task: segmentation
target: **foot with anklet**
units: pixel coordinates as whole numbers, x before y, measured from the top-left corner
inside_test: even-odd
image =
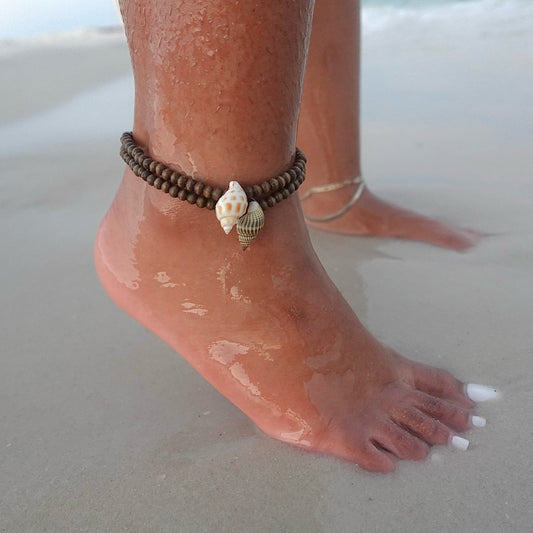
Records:
[[[426,457],[432,445],[448,445],[465,450],[469,442],[460,435],[483,421],[474,415],[474,403],[465,392],[464,385],[447,372],[412,362],[379,343],[364,327],[331,282],[312,249],[297,199],[293,195],[269,211],[264,230],[244,253],[236,239],[225,235],[212,212],[181,202],[148,185],[127,169],[116,197],[99,230],[95,245],[96,269],[105,288],[119,306],[170,345],[268,435],[301,448],[336,455],[371,471],[392,472],[398,459],[419,460]]]
[[[457,227],[397,206],[382,200],[371,192],[361,177],[309,187],[301,194],[302,206],[305,217],[309,225],[320,230],[352,235],[385,237],[419,241],[434,245],[459,251],[468,249],[476,244],[483,235],[479,232]]]
[[[370,191],[368,186],[356,181],[361,180],[359,91],[360,87],[360,13],[358,0],[342,0],[337,2],[316,1],[315,6],[299,123],[297,144],[309,157],[306,183],[302,187],[302,207],[310,225],[321,230],[354,235],[376,236],[420,241],[430,244],[456,250],[464,250],[476,244],[483,235],[478,232],[462,228],[397,206],[381,199]],[[387,146],[383,146],[383,155],[387,157]]]
[[[115,198],[99,228],[95,244],[95,266],[105,290],[122,309],[171,346],[270,437],[308,450],[333,455],[375,472],[392,472],[399,460],[422,460],[435,444],[467,449],[464,432],[484,423],[475,413],[475,401],[492,393],[488,388],[467,386],[447,372],[409,360],[375,339],[364,327],[329,278],[312,248],[298,197],[294,193],[305,174],[305,162],[295,149],[296,129],[313,3],[309,0],[296,0],[254,4],[188,0],[125,0],[120,3],[134,70],[136,96],[133,135],[124,137],[122,155],[128,164]],[[260,230],[244,252],[226,217],[235,208],[241,238],[249,228],[241,220],[252,201],[266,208]]]

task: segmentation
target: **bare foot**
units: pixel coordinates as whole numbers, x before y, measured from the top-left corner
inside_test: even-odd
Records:
[[[446,444],[453,435],[471,428],[470,416],[474,403],[465,397],[462,384],[446,372],[411,362],[378,342],[366,331],[326,274],[311,247],[297,198],[292,197],[269,211],[265,228],[246,252],[241,251],[233,231],[226,237],[213,213],[172,199],[131,174],[128,169],[115,199],[98,232],[94,251],[97,270],[105,289],[120,307],[172,346],[215,387],[246,414],[268,435],[294,445],[344,458],[371,471],[392,472],[398,459],[419,460],[425,458],[431,445]]]
[[[426,242],[430,244],[456,250],[465,250],[475,245],[483,235],[472,230],[460,228],[397,206],[382,200],[365,188],[361,197],[351,209],[341,216],[329,222],[307,221],[310,225],[322,230],[347,234],[396,238]],[[306,214],[319,217],[335,212],[348,203],[354,192],[356,186],[352,186],[336,191],[315,195],[303,201],[302,208]]]
[[[359,92],[360,44],[359,1],[346,2],[316,2],[299,121],[297,144],[308,156],[307,180],[300,190],[304,195],[309,187],[341,182],[361,175]],[[327,223],[310,222],[311,225],[322,230],[348,234],[388,237],[419,241],[456,250],[464,250],[474,245],[483,236],[476,232],[451,225],[387,203],[366,190],[358,202],[343,216]],[[302,207],[305,213],[319,217],[336,212],[348,203],[355,191],[354,187],[347,187],[338,191],[316,195],[303,202]],[[387,147],[383,146],[383,153],[386,158]]]

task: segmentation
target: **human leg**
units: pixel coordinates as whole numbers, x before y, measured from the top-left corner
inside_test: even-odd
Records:
[[[359,105],[360,51],[360,11],[359,0],[341,0],[334,2],[326,0],[316,0],[301,109],[298,137],[298,145],[308,154],[309,160],[306,184],[300,189],[303,195],[313,186],[342,182],[361,175]],[[366,186],[357,202],[345,214],[327,222],[308,221],[311,225],[324,230],[350,234],[391,237],[422,241],[436,245],[459,250],[468,248],[476,243],[480,237],[478,233],[453,226],[399,207],[382,200],[371,192]],[[357,190],[358,184],[353,184],[331,192],[318,193],[303,201],[303,211],[313,217],[320,217],[337,211],[347,204]]]
[[[225,235],[212,212],[182,202],[146,184],[127,168],[118,193],[98,232],[95,247],[96,268],[106,290],[119,306],[173,347],[212,384],[270,436],[307,449],[333,454],[375,471],[393,471],[397,459],[422,459],[432,444],[445,444],[454,433],[470,428],[470,411],[475,405],[465,397],[461,383],[447,373],[409,361],[375,340],[360,322],[329,279],[311,247],[296,195],[268,210],[266,224],[255,243],[244,253],[234,238]],[[257,183],[288,168],[295,149],[296,127],[312,8],[312,0],[278,0],[260,3],[237,3],[220,0],[128,0],[121,3],[136,81],[134,136],[154,158],[216,186],[227,187],[228,180],[237,178],[243,185]]]

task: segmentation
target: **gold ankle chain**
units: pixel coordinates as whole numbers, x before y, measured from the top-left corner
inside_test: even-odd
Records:
[[[345,206],[333,213],[320,217],[312,216],[304,213],[304,217],[308,220],[314,222],[326,222],[331,221],[343,215],[359,200],[365,188],[365,183],[361,176],[358,176],[352,179],[324,185],[312,187],[301,196],[301,201],[302,201],[316,194],[332,192],[351,185],[358,185],[354,194]]]

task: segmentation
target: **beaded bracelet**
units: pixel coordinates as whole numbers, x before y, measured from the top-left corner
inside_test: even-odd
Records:
[[[223,229],[227,234],[236,223],[241,248],[245,250],[264,225],[264,216],[263,211],[274,206],[297,190],[305,178],[305,165],[307,160],[303,152],[297,148],[292,166],[286,171],[257,185],[241,187],[237,181],[231,181],[225,193],[222,188],[213,187],[180,172],[171,169],[162,163],[150,158],[141,147],[136,144],[132,132],[125,132],[121,137],[121,157],[134,173],[149,184],[173,197],[201,208],[214,209]]]

